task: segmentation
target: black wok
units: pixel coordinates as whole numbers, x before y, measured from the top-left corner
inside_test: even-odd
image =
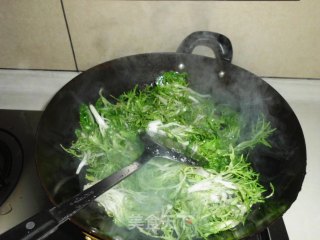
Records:
[[[274,195],[264,203],[254,208],[244,225],[241,224],[232,231],[227,231],[212,237],[214,239],[242,238],[253,234],[264,229],[282,215],[296,199],[302,185],[306,169],[306,151],[304,137],[298,120],[293,111],[281,95],[263,80],[251,73],[230,63],[232,58],[232,47],[229,39],[222,35],[210,32],[195,32],[187,37],[179,47],[176,53],[149,53],[125,57],[109,61],[94,67],[84,72],[72,80],[60,90],[56,94],[47,106],[42,116],[37,133],[36,159],[39,176],[43,186],[52,202],[57,204],[62,202],[81,191],[84,183],[84,177],[75,175],[79,162],[64,151],[61,146],[69,146],[75,139],[74,130],[79,127],[79,106],[83,103],[93,103],[99,98],[98,92],[102,88],[105,96],[117,96],[137,85],[141,88],[150,83],[165,70],[186,71],[189,75],[190,87],[199,92],[212,95],[217,101],[228,103],[234,107],[250,121],[256,119],[261,111],[277,130],[271,137],[272,148],[260,147],[254,150],[249,157],[253,167],[260,173],[262,184],[269,189],[269,181],[273,184],[276,190]],[[86,208],[81,211],[71,219],[85,231],[97,237],[104,239],[117,235],[125,239],[146,239],[143,235],[135,235],[131,231],[115,226],[97,203],[93,202]],[[194,48],[199,45],[205,45],[212,49],[215,54],[215,59],[207,57],[191,54]]]

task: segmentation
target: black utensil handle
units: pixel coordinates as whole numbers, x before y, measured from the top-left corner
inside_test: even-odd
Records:
[[[222,60],[227,62],[231,62],[232,60],[233,53],[231,41],[225,36],[221,34],[213,32],[205,31],[198,31],[192,33],[185,38],[179,46],[177,50],[178,53],[186,53],[191,54],[195,47],[200,46],[206,46],[213,50],[214,53],[217,60],[221,61]]]
[[[45,238],[57,230],[58,226],[62,224],[57,221],[50,213],[50,211],[43,211],[29,218],[1,235],[0,236],[0,240],[25,240],[36,239],[40,240]]]

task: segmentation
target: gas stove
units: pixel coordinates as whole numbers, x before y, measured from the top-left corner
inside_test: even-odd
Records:
[[[34,151],[36,129],[41,116],[42,111],[8,110],[0,110],[0,161],[1,159],[0,179],[0,234],[27,218],[31,216],[41,209],[53,207],[47,198],[44,191],[41,186],[37,175],[35,162],[33,157]],[[271,226],[260,233],[247,239],[248,240],[284,240],[289,239],[287,233],[283,220],[281,218]],[[70,239],[91,239],[86,235],[76,226],[69,221],[61,226],[58,230],[47,238],[52,240],[61,239],[59,240]]]
[[[42,209],[48,208],[52,206],[42,188],[39,182],[33,157],[34,137],[41,112],[54,93],[58,91],[63,85],[79,74],[78,72],[40,71],[14,70],[0,70],[0,109],[9,109],[0,111],[0,162],[0,167],[7,177],[8,174],[18,175],[17,180],[12,180],[11,187],[5,186],[7,193],[0,193],[0,234],[21,221],[31,216]],[[301,124],[305,136],[307,149],[307,172],[302,189],[297,199],[284,216],[260,234],[252,237],[251,239],[288,239],[287,234],[293,240],[303,239],[308,240],[317,239],[317,230],[320,223],[320,206],[316,200],[320,198],[319,178],[320,166],[319,162],[320,150],[319,146],[320,136],[319,126],[320,118],[320,81],[309,79],[293,79],[263,78],[286,99],[296,114]],[[53,235],[48,239],[85,239],[86,237],[74,224],[67,222]],[[9,156],[10,159],[22,157],[23,165],[2,162]],[[1,177],[0,182],[0,188],[9,183]],[[16,142],[13,147],[6,146],[5,141]],[[14,174],[6,172],[12,169],[11,165],[15,166]]]

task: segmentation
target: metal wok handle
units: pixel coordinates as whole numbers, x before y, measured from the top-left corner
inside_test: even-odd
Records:
[[[206,46],[213,50],[213,51],[218,62],[222,64],[223,61],[231,63],[232,59],[233,53],[231,41],[225,36],[221,34],[213,32],[205,31],[198,31],[192,33],[185,38],[179,46],[176,52],[179,53],[186,53],[191,54],[195,47],[200,46]]]

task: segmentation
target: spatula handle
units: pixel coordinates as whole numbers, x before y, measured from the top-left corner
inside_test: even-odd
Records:
[[[58,222],[51,214],[49,209],[49,211],[43,211],[29,218],[8,231],[0,235],[0,240],[19,240],[44,239],[57,230],[58,226],[62,224],[62,222]]]

